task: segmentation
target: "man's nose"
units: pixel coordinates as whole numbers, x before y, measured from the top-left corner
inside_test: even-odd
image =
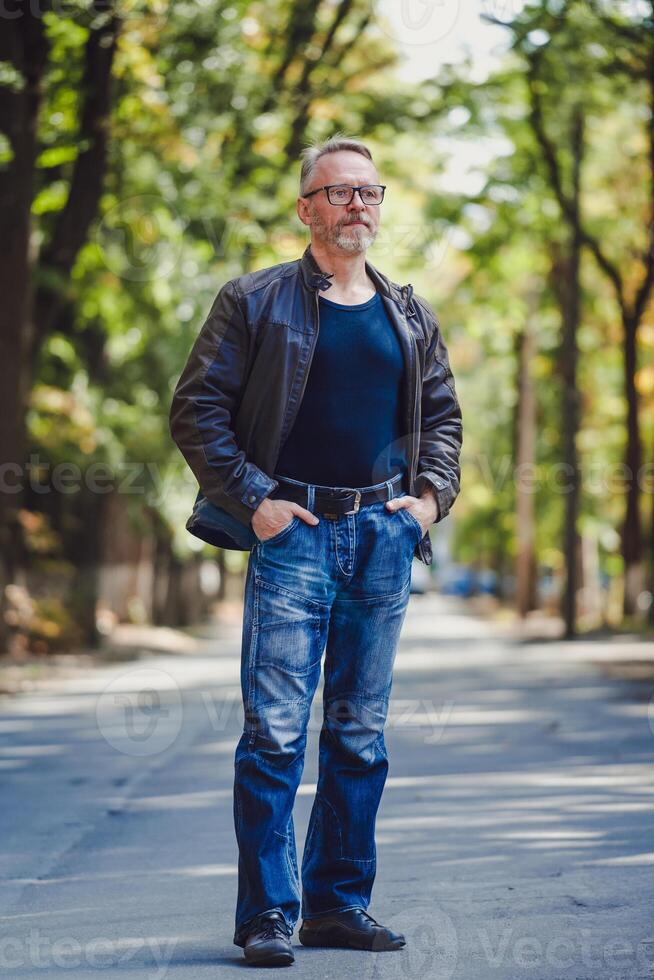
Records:
[[[361,196],[361,190],[355,190],[352,199],[349,204],[347,208],[354,210],[358,210],[365,209],[366,205]]]

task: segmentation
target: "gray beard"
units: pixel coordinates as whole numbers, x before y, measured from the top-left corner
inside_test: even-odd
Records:
[[[328,231],[325,225],[314,211],[314,218],[313,229],[318,237],[327,244],[347,253],[354,254],[366,251],[373,243],[377,235],[377,230],[373,231],[367,227],[359,226],[363,230],[357,231],[353,234],[342,229],[336,233]]]
[[[353,235],[350,233],[342,231],[335,235],[332,241],[335,246],[344,252],[353,253],[357,253],[365,251],[371,246],[375,239],[376,233],[367,228],[360,230]]]

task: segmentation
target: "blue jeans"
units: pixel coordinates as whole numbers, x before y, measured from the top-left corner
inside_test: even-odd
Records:
[[[332,519],[319,515],[320,523],[312,527],[296,515],[280,532],[251,548],[246,579],[241,667],[244,726],[235,754],[234,817],[239,852],[234,944],[244,946],[250,920],[262,911],[280,910],[293,930],[300,915],[310,918],[329,911],[368,907],[376,871],[375,822],[388,768],[383,729],[386,720],[395,655],[409,597],[413,552],[423,533],[418,521],[404,508],[392,514],[381,500],[361,507],[358,513]],[[320,678],[322,654],[325,650],[323,716],[319,742],[319,776],[303,854],[300,887],[292,810],[303,770],[311,703]],[[375,484],[390,496],[403,494],[400,484]],[[308,509],[312,510],[316,485],[304,484],[309,490]]]

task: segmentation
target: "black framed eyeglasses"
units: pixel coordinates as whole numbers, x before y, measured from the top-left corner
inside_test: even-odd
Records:
[[[382,203],[386,186],[376,184],[356,186],[341,184],[325,185],[300,196],[306,198],[310,197],[323,190],[326,191],[329,203],[336,206],[341,205],[349,205],[353,199],[356,191],[358,191],[362,202],[367,205],[378,205]]]

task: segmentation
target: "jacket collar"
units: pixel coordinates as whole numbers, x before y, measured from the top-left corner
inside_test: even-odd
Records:
[[[300,269],[306,285],[310,290],[327,289],[333,284],[329,281],[335,273],[326,272],[321,269],[316,260],[309,244],[306,248],[300,260]],[[386,277],[366,260],[365,266],[367,272],[377,289],[388,295],[392,295],[391,283]]]
[[[365,265],[366,271],[378,291],[392,299],[405,308],[409,316],[414,315],[414,311],[411,305],[411,299],[413,292],[413,288],[411,284],[400,287],[382,273],[366,260]],[[308,289],[315,291],[329,289],[332,284],[330,280],[334,274],[322,270],[315,259],[309,243],[299,261],[301,274]]]

